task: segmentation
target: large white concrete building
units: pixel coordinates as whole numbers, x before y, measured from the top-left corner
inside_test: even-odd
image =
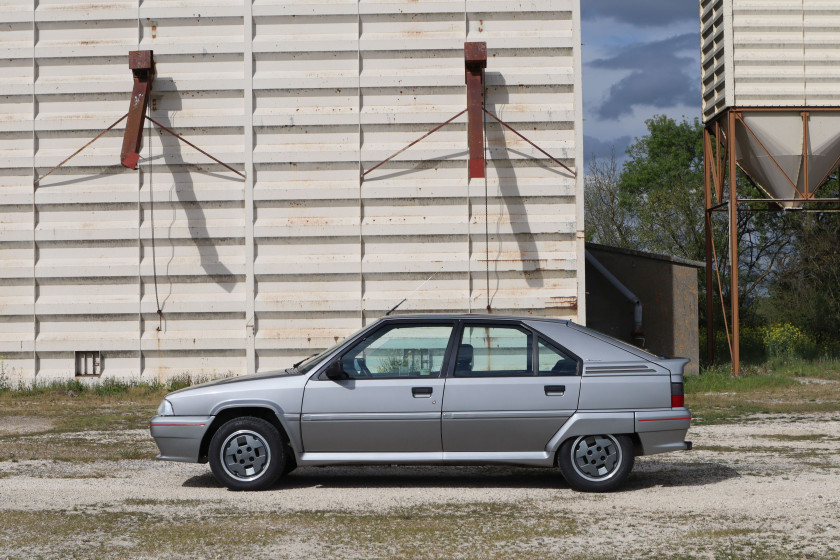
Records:
[[[489,301],[492,311],[584,319],[581,92],[579,0],[467,1],[269,1],[125,0],[121,1],[13,0],[0,3],[0,365],[7,380],[71,378],[99,355],[101,376],[149,380],[180,374],[221,375],[274,369],[329,345],[384,313],[436,273],[399,311],[485,311]],[[465,115],[361,180],[359,174],[466,107],[464,41],[487,41],[486,106],[577,173],[572,175],[491,119],[486,124],[487,179],[468,179]],[[244,180],[155,128],[147,128],[137,171],[119,166],[123,123],[37,185],[33,182],[126,112],[132,85],[128,51],[153,49],[157,67],[149,115],[245,174]]]

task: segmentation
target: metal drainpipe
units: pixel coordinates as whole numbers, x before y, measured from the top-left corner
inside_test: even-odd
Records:
[[[640,299],[630,290],[615,276],[608,270],[591,254],[589,250],[585,250],[585,255],[586,261],[594,267],[627,299],[634,305],[634,329],[632,335],[634,340],[640,341],[640,347],[645,348],[645,340],[642,325],[642,304]]]

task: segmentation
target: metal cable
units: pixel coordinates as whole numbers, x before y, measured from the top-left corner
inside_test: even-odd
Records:
[[[42,176],[34,180],[34,184],[37,185],[40,181],[48,176],[61,167],[74,157],[116,126],[118,124],[124,120],[129,115],[126,113],[116,121],[75,152]]]
[[[437,126],[419,138],[415,140],[403,148],[361,174],[361,177],[363,178],[369,173],[386,163],[409,148],[418,143],[462,115],[467,112],[467,108],[463,110],[446,121]]]
[[[487,152],[487,141],[486,112],[482,115],[483,123],[483,133],[484,148],[485,170],[484,174],[485,200],[485,264],[486,286],[486,294],[487,304],[486,309],[488,313],[492,312],[490,292],[490,283],[489,274],[490,270],[489,245],[489,191],[488,180],[486,170]],[[482,109],[484,109],[483,101],[486,97],[486,83],[485,90],[482,94]],[[485,84],[483,78],[481,83]]]
[[[152,118],[147,114],[148,125],[149,131],[147,135],[149,158],[149,211],[151,234],[152,261],[153,271],[153,280],[156,306],[159,323],[157,329],[158,333],[162,331],[162,319],[163,317],[159,299],[156,265],[156,248],[155,235],[154,212],[154,199],[153,194],[152,171],[153,167],[152,160],[152,148],[151,144],[152,124]],[[151,112],[151,107],[147,105],[147,112]]]
[[[713,254],[713,259],[715,264],[715,268],[720,297],[721,306],[728,346],[730,353],[730,358],[732,355],[732,343],[730,337],[728,323],[725,311],[725,307],[723,299],[722,284],[720,276],[719,263],[717,258],[714,237],[713,228],[709,228],[712,241],[711,246]],[[714,335],[707,332],[707,338]],[[709,294],[707,297],[711,297]]]
[[[214,161],[245,179],[245,175],[217,158],[211,155],[172,130],[156,121],[149,116],[147,119],[163,130]]]
[[[487,305],[486,308],[488,313],[492,312],[490,293],[490,282],[489,275],[490,269],[489,246],[489,208],[488,181],[485,172],[485,256],[486,290]]]
[[[520,133],[511,126],[503,121],[493,113],[484,108],[483,111],[511,131],[554,162],[576,177],[576,172],[571,170],[570,168],[552,156],[533,142]]]

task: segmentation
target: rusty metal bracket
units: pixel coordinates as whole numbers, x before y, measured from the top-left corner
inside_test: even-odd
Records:
[[[468,131],[469,163],[469,178],[485,178],[483,110],[484,106],[484,70],[487,65],[487,50],[485,42],[466,42],[464,46],[465,62],[465,77],[467,93]]]
[[[467,108],[450,118],[367,170],[361,173],[361,179],[384,164],[450,123],[465,113],[468,115],[468,139],[469,155],[468,178],[485,178],[484,115],[486,114],[522,139],[574,177],[576,177],[576,172],[540,147],[484,107],[484,71],[487,63],[486,42],[466,42],[465,47],[465,68],[467,91]]]
[[[139,152],[142,141],[144,120],[155,74],[155,67],[152,50],[129,52],[129,68],[133,71],[134,83],[120,158],[121,164],[129,169],[135,169],[139,159]]]

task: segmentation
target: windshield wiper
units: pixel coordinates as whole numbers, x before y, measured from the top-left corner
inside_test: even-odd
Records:
[[[305,358],[294,364],[293,363],[292,369],[296,369],[299,365],[311,358],[316,356],[320,353],[315,353],[310,355]]]

